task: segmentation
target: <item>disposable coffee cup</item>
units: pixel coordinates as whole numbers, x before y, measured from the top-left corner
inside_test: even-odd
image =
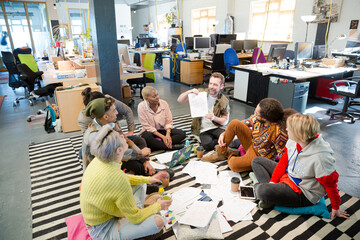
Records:
[[[163,195],[165,196],[162,196],[162,200],[171,200],[171,196],[167,195]]]
[[[204,148],[200,146],[200,147],[197,148],[197,158],[200,158],[198,159],[202,158],[202,157],[204,153]]]
[[[231,191],[234,192],[238,192],[239,190],[240,179],[236,177],[233,177],[231,180]]]
[[[162,185],[165,189],[169,184],[169,178],[165,179],[163,179],[162,181]]]

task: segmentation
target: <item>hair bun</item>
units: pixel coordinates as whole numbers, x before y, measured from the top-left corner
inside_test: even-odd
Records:
[[[92,91],[90,87],[88,87],[84,89],[81,94],[83,95],[81,96],[88,96],[91,92]]]

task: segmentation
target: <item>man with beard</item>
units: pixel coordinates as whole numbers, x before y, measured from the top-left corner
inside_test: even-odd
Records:
[[[197,94],[200,92],[207,92],[208,112],[204,117],[193,118],[191,129],[193,134],[200,137],[201,144],[206,151],[213,150],[218,141],[219,136],[225,131],[224,126],[228,123],[229,115],[229,102],[227,98],[222,94],[221,89],[223,90],[225,78],[221,73],[215,72],[211,76],[209,82],[208,89],[192,89],[181,94],[178,98],[178,102],[183,103],[189,101],[188,95],[192,93]]]
[[[212,162],[228,159],[228,164],[230,169],[235,172],[251,171],[251,162],[255,157],[259,156],[274,160],[282,155],[285,146],[288,139],[286,129],[286,121],[287,117],[297,112],[292,109],[287,109],[283,110],[281,103],[277,100],[272,98],[265,98],[260,101],[255,110],[254,114],[247,119],[242,121],[235,119],[231,121],[225,132],[219,136],[219,146],[216,146],[216,151],[210,155],[203,157],[202,160]],[[246,152],[246,154],[238,157],[236,153],[228,152],[228,146],[236,135]]]

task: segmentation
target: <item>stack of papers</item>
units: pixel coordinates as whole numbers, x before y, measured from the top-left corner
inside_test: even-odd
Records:
[[[240,221],[241,220],[252,220],[251,211],[257,205],[253,202],[248,200],[240,199],[238,195],[237,196],[231,199],[227,199],[227,200],[222,202],[225,204],[219,208],[219,209],[225,216],[227,220],[231,220],[235,222],[236,223]]]
[[[195,181],[196,183],[205,184],[216,184],[218,183],[217,172],[217,165],[215,164],[210,163],[201,161],[192,160],[183,168],[182,172],[188,174],[192,177],[196,177]]]
[[[212,202],[195,201],[186,212],[185,215],[182,216],[179,221],[180,224],[190,225],[196,227],[202,228],[206,227],[209,223],[213,215],[216,210],[216,203]]]

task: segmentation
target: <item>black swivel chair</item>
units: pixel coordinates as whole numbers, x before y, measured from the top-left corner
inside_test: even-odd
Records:
[[[2,59],[8,71],[9,75],[9,85],[13,90],[16,88],[22,87],[22,81],[18,79],[19,73],[16,67],[13,54],[10,52],[6,52],[2,51],[1,53],[2,55]]]
[[[33,95],[29,94],[34,90],[36,78],[37,80],[43,73],[42,71],[34,72],[25,64],[19,64],[18,63],[17,68],[20,74],[19,79],[25,82],[26,84],[25,97],[22,99],[28,99],[29,102],[32,107],[35,99],[36,99]],[[13,104],[14,108],[19,102],[18,99],[16,99]]]
[[[335,115],[341,115],[350,118],[352,124],[355,122],[355,117],[352,115],[356,115],[360,116],[360,110],[348,110],[353,106],[360,106],[360,101],[352,100],[356,98],[360,98],[360,75],[355,74],[360,71],[355,72],[353,77],[342,80],[335,81],[330,83],[331,87],[329,90],[330,93],[340,95],[344,97],[344,103],[343,107],[341,111],[337,109],[328,109],[326,114],[330,114],[330,119],[334,119]]]
[[[212,61],[206,60],[204,62],[204,69],[210,70],[212,72],[219,72],[223,74],[223,75],[227,75],[226,74],[224,59],[224,51],[225,53],[226,49],[231,48],[231,45],[229,44],[218,44],[215,46],[215,50],[213,56]]]
[[[31,48],[16,48],[15,50],[14,48],[13,55],[14,55],[16,64],[20,64],[21,63],[18,57],[18,54],[31,54],[32,50]]]

